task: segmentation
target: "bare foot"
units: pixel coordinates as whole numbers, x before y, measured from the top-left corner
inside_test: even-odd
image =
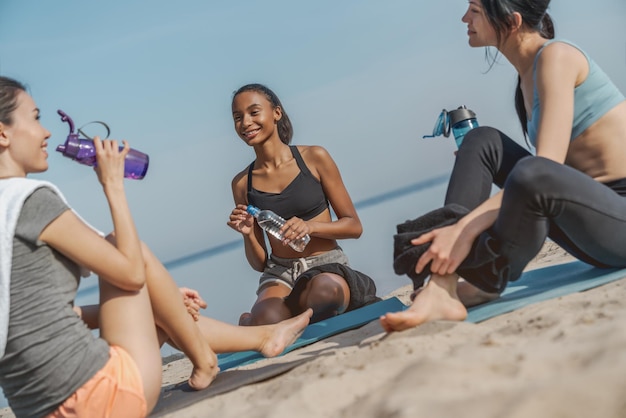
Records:
[[[250,312],[245,312],[241,314],[239,320],[238,325],[243,326],[247,326],[251,325],[251,318],[252,316]]]
[[[216,377],[220,370],[218,366],[218,362],[216,354],[211,350],[209,348],[210,356],[207,367],[201,368],[197,366],[194,366],[192,373],[188,381],[190,387],[195,390],[201,390],[207,388],[210,384]]]
[[[492,293],[486,292],[473,285],[466,281],[460,280],[457,286],[457,294],[460,300],[465,307],[470,307],[485,303],[496,299],[501,296],[497,293]]]
[[[261,346],[260,353],[266,357],[274,357],[282,353],[286,347],[293,343],[302,333],[307,326],[313,313],[313,309],[310,309],[297,316],[280,322],[276,324],[264,326],[268,328],[268,334]]]
[[[445,276],[432,275],[427,285],[417,293],[412,305],[405,311],[392,313],[388,313],[380,317],[380,323],[386,332],[401,331],[432,321],[439,320],[446,320],[463,321],[467,316],[467,311],[457,296],[456,289],[458,279],[458,275],[454,274]]]

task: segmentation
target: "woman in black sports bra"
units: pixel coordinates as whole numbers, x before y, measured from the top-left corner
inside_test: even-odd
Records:
[[[338,245],[337,239],[358,238],[362,232],[362,225],[336,165],[327,151],[322,146],[289,146],[294,131],[278,97],[268,88],[259,84],[249,84],[234,92],[232,110],[235,129],[239,137],[255,151],[256,159],[232,179],[232,189],[235,205],[227,224],[243,235],[246,258],[253,269],[262,273],[257,293],[257,299],[250,312],[241,314],[240,325],[253,325],[274,323],[298,313],[289,309],[284,299],[291,293],[298,276],[313,267],[332,264],[348,265],[348,259]],[[337,273],[337,269],[328,268],[308,282],[299,294],[300,307],[311,306],[314,310],[314,319],[319,320],[361,306],[375,297],[375,286],[370,278],[358,272],[356,282]],[[247,204],[271,210],[288,220],[282,231],[286,238],[282,242],[272,237],[265,239],[263,231],[246,211]],[[295,252],[288,244],[289,240],[301,238],[307,234],[312,238],[303,252]],[[332,220],[329,204],[337,216]],[[266,242],[270,244],[269,251]]]

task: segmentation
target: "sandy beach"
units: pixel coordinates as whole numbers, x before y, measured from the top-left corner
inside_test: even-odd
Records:
[[[303,363],[283,375],[204,400],[165,416],[168,417],[338,417],[494,417],[626,417],[626,278],[597,288],[531,305],[477,324],[437,321],[405,332],[385,334],[376,320],[359,329],[341,334],[273,359],[263,360],[239,369],[246,370],[265,367],[271,364],[306,359]],[[173,358],[164,363],[164,387],[185,381],[192,367],[186,358]],[[529,269],[570,261],[570,257],[556,246],[547,244],[537,258],[529,265]],[[389,295],[407,301],[411,288],[408,284]],[[0,417],[13,417],[9,410],[2,410]]]

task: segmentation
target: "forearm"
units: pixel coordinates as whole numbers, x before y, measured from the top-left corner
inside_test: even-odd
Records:
[[[492,226],[495,222],[498,215],[502,200],[503,190],[492,196],[460,220],[458,225],[462,226],[465,233],[473,239],[479,236],[483,232]]]
[[[264,270],[267,258],[267,253],[265,249],[255,238],[248,235],[244,235],[244,246],[246,258],[252,268],[256,271],[260,272]]]
[[[329,222],[322,222],[314,221],[306,222],[310,230],[309,235],[320,238],[329,239],[346,239],[359,238],[362,233],[362,225],[359,219],[349,217],[343,217],[335,221]]]
[[[145,280],[145,268],[141,249],[141,245],[135,225],[131,215],[124,189],[122,182],[112,185],[108,184],[104,186],[104,190],[110,209],[114,230],[116,247],[125,257],[128,262],[128,276],[132,282],[128,283],[112,283],[126,289],[129,287],[135,289],[141,288]]]

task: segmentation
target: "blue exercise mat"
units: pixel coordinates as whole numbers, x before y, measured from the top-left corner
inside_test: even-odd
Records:
[[[523,273],[520,279],[510,284],[499,299],[469,309],[466,321],[476,323],[520,308],[531,304],[565,295],[590,289],[621,278],[626,277],[626,269],[599,269],[579,261],[575,261],[567,263],[540,268]],[[286,349],[285,353],[328,337],[363,325],[376,319],[385,313],[400,311],[408,308],[398,298],[393,297],[315,324],[309,325],[301,337],[293,344]],[[220,369],[224,370],[253,362],[263,358],[259,353],[250,351],[222,355],[218,356]]]
[[[284,354],[298,348],[311,344],[320,340],[345,331],[359,327],[379,318],[382,315],[388,312],[394,312],[403,310],[407,307],[397,298],[393,297],[366,306],[331,318],[308,326],[300,337],[283,352]],[[249,364],[264,358],[262,355],[254,351],[241,352],[218,355],[219,366],[221,371],[246,364]]]
[[[206,398],[231,391],[243,386],[265,380],[282,374],[314,358],[313,356],[282,363],[272,364],[252,370],[227,370],[235,367],[253,363],[265,358],[259,353],[252,351],[227,354],[222,354],[218,356],[220,371],[216,379],[207,389],[200,391],[192,391],[186,382],[164,388],[157,404],[150,416],[154,418],[168,414]],[[298,339],[283,352],[283,354],[342,332],[357,328],[377,319],[384,313],[403,310],[407,307],[397,298],[393,297],[317,323],[309,325]]]
[[[578,261],[541,268],[524,273],[519,280],[511,283],[499,299],[476,307],[470,308],[467,321],[475,323],[542,301],[593,288],[626,277],[626,269],[598,269]],[[273,364],[254,370],[226,370],[239,366],[252,363],[264,358],[258,353],[253,351],[218,355],[221,372],[209,388],[198,392],[191,390],[186,383],[178,384],[164,389],[151,417],[159,417],[205,398],[230,391],[242,386],[271,378],[286,372],[315,357],[298,359],[288,362]],[[285,353],[342,332],[357,328],[377,319],[385,313],[401,311],[407,308],[398,298],[393,297],[315,324],[309,325],[300,338],[286,349]]]
[[[525,272],[519,280],[511,282],[500,298],[491,302],[468,309],[467,321],[477,323],[498,315],[513,311],[530,304],[590,289],[626,277],[626,269],[599,269],[579,261],[569,262],[569,263],[545,267]]]

